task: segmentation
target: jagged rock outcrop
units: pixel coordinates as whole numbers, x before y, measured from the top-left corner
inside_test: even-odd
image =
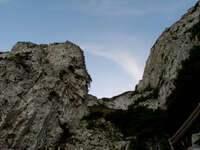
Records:
[[[86,69],[82,50],[77,46],[70,42],[38,45],[30,42],[20,42],[15,45],[10,52],[6,52],[0,53],[0,150],[19,150],[23,149],[32,150],[98,150],[142,150],[140,149],[155,150],[159,149],[164,150],[169,149],[168,140],[172,132],[177,129],[199,101],[200,69],[200,1],[189,10],[180,20],[164,31],[153,46],[145,68],[143,78],[136,87],[136,91],[129,91],[109,99],[107,98],[98,99],[94,96],[88,94],[88,89],[91,79]]]
[[[188,10],[188,12],[178,21],[169,28],[164,31],[153,46],[149,57],[147,61],[142,80],[140,82],[137,86],[137,91],[142,92],[146,90],[151,90],[158,89],[158,97],[157,99],[159,103],[158,107],[167,108],[168,104],[168,100],[170,96],[174,91],[177,87],[176,82],[180,76],[179,75],[180,71],[184,69],[184,61],[191,59],[190,57],[195,50],[193,49],[199,49],[195,51],[199,51],[200,43],[200,1],[195,6]]]
[[[31,43],[19,42],[12,48],[11,52],[3,53],[0,54],[0,115],[0,149],[6,150],[7,149],[50,149],[59,144],[59,140],[64,136],[67,138],[70,134],[68,128],[76,124],[76,121],[83,117],[86,112],[86,108],[83,104],[88,91],[88,86],[91,80],[86,70],[84,60],[83,52],[75,45],[69,42],[59,44],[57,43],[46,45],[38,45]]]
[[[118,110],[108,115],[107,118],[109,120],[119,127],[123,134],[127,136],[135,136],[137,140],[133,140],[130,142],[145,146],[143,147],[137,148],[133,145],[132,149],[156,149],[155,145],[159,145],[160,149],[169,149],[167,142],[167,138],[175,132],[187,118],[200,101],[199,90],[200,78],[200,1],[198,1],[195,6],[188,10],[188,12],[178,21],[164,31],[153,46],[149,57],[146,64],[142,80],[137,84],[135,91],[127,92],[109,99],[101,99],[100,101],[102,105],[110,109]],[[125,128],[132,134],[128,134],[124,129]],[[134,127],[136,123],[141,128]],[[147,138],[147,135],[153,135]],[[157,131],[153,130],[158,127]],[[159,128],[163,128],[163,130],[159,130]],[[162,119],[162,122],[157,121]],[[146,115],[142,115],[145,113],[146,111]],[[145,140],[146,142],[140,142]]]
[[[164,31],[155,43],[152,48],[148,59],[146,64],[142,80],[136,86],[135,91],[129,94],[125,93],[116,97],[111,98],[106,105],[110,106],[113,105],[113,108],[123,108],[133,104],[138,100],[139,105],[146,106],[150,108],[155,109],[159,108],[166,109],[171,101],[171,96],[176,92],[178,83],[180,78],[183,78],[185,72],[184,72],[187,68],[189,63],[196,63],[192,65],[197,67],[189,68],[191,72],[190,76],[192,75],[198,77],[198,71],[193,71],[199,69],[198,63],[200,44],[200,2],[197,2],[197,4],[188,10],[188,12],[178,21]],[[127,99],[126,101],[120,100],[121,106],[117,106],[119,99]],[[189,88],[195,89],[197,87],[195,86]],[[197,83],[199,83],[197,77],[196,79]],[[153,98],[148,94],[152,95],[153,92]],[[143,100],[140,99],[142,94]]]
[[[19,42],[12,48],[11,52],[5,52],[0,54],[0,136],[0,149],[4,150],[25,149],[29,150],[50,149],[57,149],[61,148],[69,150],[73,150],[82,148],[87,149],[99,149],[103,148],[108,149],[113,145],[111,138],[115,136],[107,135],[107,133],[114,134],[115,128],[109,128],[110,132],[103,131],[102,130],[87,129],[88,123],[81,119],[89,113],[87,106],[88,93],[88,89],[91,79],[86,70],[83,53],[79,47],[69,42],[61,43],[56,43],[48,45],[38,45],[28,42]],[[102,126],[105,124],[109,124],[109,122],[104,121]],[[95,144],[101,145],[95,147]]]
[[[140,93],[136,91],[131,91],[125,92],[119,95],[115,96],[111,98],[107,98],[97,99],[99,100],[94,103],[94,99],[92,102],[93,102],[93,105],[103,105],[107,107],[108,108],[118,110],[128,110],[129,108],[129,106],[133,106],[133,105],[137,107],[138,106],[143,106],[147,107],[151,109],[156,109],[158,108],[157,95],[157,91],[153,90],[151,91],[145,91],[142,93]],[[149,102],[150,100],[150,104]]]

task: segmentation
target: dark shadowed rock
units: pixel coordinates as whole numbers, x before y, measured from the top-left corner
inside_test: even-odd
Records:
[[[158,97],[157,99],[159,103],[158,107],[167,108],[167,100],[171,94],[172,94],[176,87],[176,82],[179,77],[179,72],[185,67],[183,62],[189,59],[192,52],[194,48],[200,46],[200,1],[195,6],[190,9],[187,14],[186,14],[178,21],[169,28],[164,31],[153,46],[149,57],[147,61],[142,80],[139,83],[137,87],[137,91],[142,92],[147,89],[151,90],[158,89]]]

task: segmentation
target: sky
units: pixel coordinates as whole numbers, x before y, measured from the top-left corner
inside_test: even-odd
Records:
[[[136,85],[142,77],[143,71],[151,48],[157,39],[166,28],[171,26],[176,21],[192,6],[199,0],[112,0],[0,0],[0,51],[9,51],[17,41],[30,41],[38,44],[70,41],[80,46],[83,51],[85,56],[87,69],[93,80],[90,87],[89,92],[99,98],[104,97],[111,97],[130,90],[134,90]]]

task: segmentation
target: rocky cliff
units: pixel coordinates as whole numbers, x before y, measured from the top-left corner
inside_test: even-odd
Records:
[[[1,117],[0,122],[0,149],[44,149],[53,147],[59,143],[63,136],[67,138],[69,135],[68,130],[69,126],[75,124],[86,112],[83,104],[88,91],[88,86],[90,82],[90,77],[86,71],[83,56],[83,52],[75,45],[69,42],[59,44],[57,43],[46,45],[38,45],[31,43],[19,42],[12,48],[11,52],[0,54],[0,81],[0,114]]]
[[[151,150],[165,150],[169,149],[168,143],[168,139],[187,117],[199,101],[200,69],[200,1],[183,16],[183,17],[169,28],[164,31],[153,46],[149,57],[147,61],[143,77],[137,86],[135,91],[129,91],[109,99],[108,98],[98,99],[94,96],[88,94],[88,87],[91,81],[86,69],[83,52],[79,47],[70,42],[38,45],[30,42],[20,42],[15,45],[10,52],[6,52],[0,53],[0,142],[0,150],[66,150]]]
[[[98,147],[109,148],[114,145],[110,142],[112,138],[105,134],[103,130],[98,129],[94,131],[86,128],[89,123],[80,120],[88,114],[87,102],[88,96],[88,89],[91,79],[86,70],[83,53],[79,47],[69,42],[63,43],[56,43],[48,45],[38,45],[28,42],[19,42],[12,48],[11,52],[0,53],[0,119],[0,149],[3,150],[20,149],[18,150],[27,149],[33,150],[46,149],[59,149],[62,147],[69,150],[73,150],[77,148],[92,149],[98,149]],[[111,127],[108,130],[115,130],[110,132],[106,132],[112,134],[116,130]],[[104,123],[108,127],[112,125]]]
[[[198,2],[195,6],[190,9],[187,14],[186,14],[178,21],[169,28],[166,29],[158,39],[151,49],[150,55],[147,61],[142,80],[139,83],[137,87],[137,91],[142,92],[146,90],[153,90],[158,89],[158,107],[167,108],[168,106],[168,102],[170,96],[177,87],[176,83],[179,77],[180,78],[181,71],[185,69],[185,61],[190,61],[195,53],[198,53],[200,45],[199,40],[200,42],[200,3]],[[195,68],[198,69],[200,68]],[[191,69],[192,72],[192,68]]]
[[[178,21],[164,31],[155,43],[151,49],[150,55],[146,63],[146,64],[142,80],[137,84],[135,91],[126,92],[122,94],[109,99],[104,98],[99,100],[99,103],[110,109],[116,110],[118,111],[108,115],[107,118],[109,120],[119,127],[121,132],[125,135],[128,136],[136,137],[136,140],[130,140],[133,146],[129,146],[133,149],[155,149],[154,145],[158,145],[162,149],[169,149],[167,142],[167,140],[182,124],[191,113],[200,101],[199,90],[200,78],[200,1],[198,1],[195,6],[189,9],[187,13]],[[140,147],[141,144],[145,147]]]
[[[197,103],[199,98],[198,93],[199,78],[200,74],[199,72],[200,42],[200,2],[197,2],[197,4],[188,10],[188,11],[181,19],[165,30],[157,40],[151,49],[150,55],[147,60],[142,80],[136,85],[135,91],[131,92],[127,92],[120,95],[112,98],[106,102],[106,105],[111,108],[118,109],[128,109],[128,106],[137,103],[137,105],[144,106],[155,110],[160,109],[166,110],[178,101],[182,101],[184,103]],[[124,99],[128,99],[125,102]]]

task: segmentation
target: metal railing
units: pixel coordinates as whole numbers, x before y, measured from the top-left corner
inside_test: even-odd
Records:
[[[174,150],[174,146],[173,145],[177,142],[178,142],[179,139],[184,135],[187,130],[193,123],[199,115],[200,113],[200,102],[198,105],[192,113],[188,118],[183,124],[172,137],[168,140],[170,145],[171,150]]]

